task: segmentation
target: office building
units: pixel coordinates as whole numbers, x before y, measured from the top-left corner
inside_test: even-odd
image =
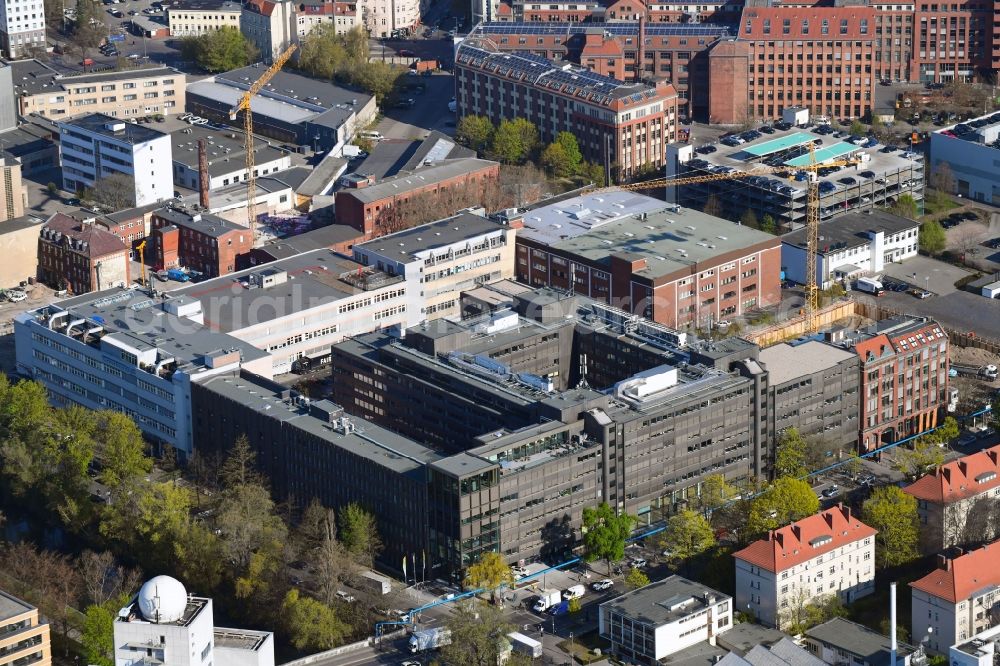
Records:
[[[817,285],[826,290],[836,283],[848,285],[854,278],[881,274],[889,264],[902,262],[918,255],[918,235],[920,223],[882,210],[867,209],[848,213],[821,225],[819,229],[816,257]],[[782,236],[782,263],[786,278],[803,285],[807,282],[806,268],[808,256],[808,233],[804,228]]]
[[[4,221],[0,226],[0,255],[5,259],[0,265],[0,289],[13,288],[38,275],[38,263],[37,258],[39,233],[43,220],[27,216]]]
[[[857,354],[819,341],[812,340],[807,342],[781,343],[760,350],[758,361],[768,371],[769,431],[777,435],[790,428],[796,428],[800,434],[812,441],[826,442],[825,453],[831,464],[839,460],[842,452],[855,450],[860,426],[858,414],[860,395],[860,365]]]
[[[331,345],[353,336],[379,329],[406,328],[420,321],[419,288],[411,292],[402,277],[356,263],[329,250],[315,250],[173,291],[171,296],[184,302],[188,308],[186,316],[215,330],[241,340],[269,353],[272,357],[271,374],[277,375],[329,361]]]
[[[937,322],[926,318],[900,316],[882,320],[845,337],[841,344],[855,352],[861,363],[861,389],[860,408],[861,428],[860,449],[865,452],[936,427],[948,400],[948,368],[949,348],[948,338]]]
[[[295,25],[295,3],[290,0],[248,0],[242,7],[239,28],[240,32],[250,40],[258,50],[259,56],[266,64],[271,62],[293,44],[296,38]]]
[[[55,120],[61,120],[80,115],[99,113],[123,119],[160,114],[171,115],[184,113],[186,98],[186,75],[171,68],[159,66],[113,71],[65,75],[37,60],[29,59],[10,63],[14,78],[14,88],[18,112],[23,116],[36,114]]]
[[[599,635],[611,643],[613,654],[640,663],[655,663],[690,646],[706,641],[714,644],[716,637],[725,632],[733,625],[732,598],[705,586],[674,574],[665,579],[625,593],[609,601],[601,603],[599,609]]]
[[[60,156],[63,173],[63,189],[73,192],[92,186],[98,181],[114,174],[123,174],[133,185],[132,200],[136,206],[167,200],[173,196],[172,166],[170,136],[145,125],[131,123],[102,114],[89,114],[58,123],[60,134]]]
[[[997,645],[1000,632],[1000,625],[985,630],[964,641],[960,641],[949,648],[949,663],[955,666],[992,666],[995,662],[1000,651]]]
[[[921,532],[921,551],[928,554],[942,552],[953,546],[967,547],[993,541],[1000,536],[1000,527],[994,519],[1000,500],[1000,446],[994,446],[941,465],[902,489],[917,500]]]
[[[13,60],[30,56],[36,51],[44,51],[46,46],[45,33],[45,7],[41,2],[9,3],[4,2],[0,7],[0,47],[5,58]]]
[[[217,666],[274,666],[274,638],[270,632],[215,627],[212,599],[188,594],[183,584],[172,577],[161,575],[146,581],[140,590],[116,616],[113,624],[114,666],[132,666],[137,663],[155,662],[179,666],[194,666],[211,663]]]
[[[252,100],[255,133],[289,144],[307,146],[317,152],[329,150],[337,154],[354,136],[357,130],[366,126],[374,120],[378,110],[373,96],[337,86],[331,83],[281,70]],[[252,83],[263,74],[262,66],[255,65],[201,79],[188,87],[188,110],[221,124],[243,128],[242,116],[232,121],[228,114]],[[244,6],[244,19],[249,11]]]
[[[951,646],[965,641],[996,624],[993,612],[1000,586],[1000,560],[997,556],[999,545],[995,542],[966,553],[960,549],[953,555],[938,555],[936,569],[910,584],[912,595],[912,616],[911,637],[925,645],[928,651],[935,654],[946,654]]]
[[[459,297],[462,292],[481,284],[514,277],[515,229],[471,213],[462,213],[439,221],[394,233],[353,247],[354,260],[362,265],[403,277],[411,305],[419,314],[418,320],[453,316],[459,313]]]
[[[526,52],[506,52],[494,49],[490,41],[467,39],[458,46],[455,59],[456,100],[458,119],[470,115],[486,116],[495,124],[512,117],[523,117],[535,124],[543,144],[551,142],[559,132],[568,131],[576,136],[584,158],[593,162],[612,165],[612,180],[625,179],[648,169],[655,170],[665,165],[665,146],[676,139],[677,93],[669,84],[626,83],[585,69],[567,66]]]
[[[149,267],[158,270],[182,268],[198,271],[208,277],[216,277],[236,271],[237,257],[249,253],[253,246],[253,233],[246,227],[207,213],[195,212],[178,207],[164,207],[154,212],[150,221],[150,246],[145,250]]]
[[[314,28],[320,25],[332,25],[336,33],[346,33],[360,24],[361,19],[358,14],[356,2],[332,1],[319,4],[305,4],[301,5],[295,15],[296,31],[297,40],[300,45],[307,41],[310,33]]]
[[[837,506],[770,532],[765,537],[734,553],[736,572],[735,603],[737,608],[748,610],[760,623],[782,629],[790,625],[807,604],[820,602],[833,595],[844,603],[849,603],[874,592],[874,572],[875,530],[851,515],[850,507]]]
[[[93,410],[110,409],[130,415],[148,439],[158,446],[173,446],[182,460],[193,452],[190,413],[192,384],[229,369],[245,367],[262,376],[271,377],[271,355],[229,335],[214,331],[186,317],[188,302],[154,300],[144,291],[116,288],[75,297],[17,315],[14,321],[17,373],[42,382],[52,403],[59,406],[74,404]]]
[[[117,287],[122,288],[131,283],[129,248],[118,236],[97,225],[93,218],[78,220],[61,213],[55,213],[42,225],[37,241],[37,255],[38,279],[55,289],[64,289],[75,295]]]
[[[777,303],[780,299],[780,240],[771,235],[699,212],[628,191],[602,191],[525,211],[517,237],[517,279],[525,284],[551,286],[598,299],[670,327],[709,327],[722,320]]]
[[[22,183],[21,160],[10,156],[0,156],[0,223],[23,216],[28,203],[27,187]]]
[[[806,649],[830,666],[839,666],[846,663],[855,664],[859,666],[893,666],[891,651],[892,647],[890,639],[864,626],[841,617],[837,617],[806,630],[804,640]],[[896,666],[923,666],[927,660],[922,647],[915,647],[905,642],[897,641],[896,650]]]
[[[808,144],[813,142],[816,163],[851,160],[858,161],[856,165],[819,169],[820,218],[823,223],[846,212],[870,210],[890,206],[900,195],[907,194],[919,202],[923,197],[924,163],[919,154],[894,150],[886,154],[879,145],[866,148],[826,135],[821,136],[797,127],[745,143],[734,149],[719,144],[715,153],[704,155],[696,154],[692,144],[680,144],[668,147],[667,177],[692,177],[725,173],[732,174],[732,178],[684,185],[669,189],[677,193],[674,201],[701,209],[712,196],[717,201],[728,219],[738,220],[749,210],[760,220],[769,215],[782,228],[795,229],[806,222],[807,186],[805,175],[797,173],[797,168],[811,163]]]
[[[367,238],[373,238],[405,228],[413,217],[432,215],[436,217],[452,215],[465,208],[481,205],[485,197],[499,188],[499,163],[470,157],[432,163],[376,182],[365,176],[344,176],[350,184],[336,193],[335,205],[337,223],[351,226],[363,232]]]
[[[214,32],[224,27],[232,28],[236,30],[240,30],[241,3],[230,0],[186,0],[167,7],[166,13],[171,37],[177,37],[200,36]]]
[[[26,664],[41,666],[50,666],[51,660],[50,626],[40,616],[37,608],[0,590],[0,666],[19,666]]]
[[[235,183],[244,183],[247,179],[245,133],[241,131],[210,129],[195,124],[171,134],[174,185],[199,191],[199,141],[204,141],[208,166],[209,190],[216,190]],[[291,168],[289,152],[272,145],[265,138],[255,137],[254,146],[254,170],[258,178]]]
[[[1000,178],[995,169],[995,163],[1000,157],[1000,114],[996,113],[968,120],[963,123],[935,131],[931,135],[930,155],[931,169],[936,170],[947,164],[954,179],[955,193],[969,200],[991,203],[1000,203]]]

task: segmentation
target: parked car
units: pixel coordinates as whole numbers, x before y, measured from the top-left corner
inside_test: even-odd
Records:
[[[352,603],[356,600],[354,596],[342,590],[338,590],[335,595],[340,599],[348,603]]]
[[[526,577],[529,573],[528,568],[515,565],[512,565],[510,568],[515,577]]]
[[[591,584],[591,588],[595,591],[604,591],[613,587],[614,583],[611,579],[602,579],[604,580],[597,581]]]
[[[929,298],[932,294],[928,291],[920,289],[911,289],[909,293],[917,298],[922,299]]]
[[[829,487],[825,489],[821,492],[822,497],[827,498],[831,498],[837,496],[840,492],[840,487],[836,484],[834,484]]]
[[[5,292],[5,296],[8,301],[15,303],[24,301],[27,297],[27,294],[21,290],[13,289]]]
[[[631,561],[631,566],[634,568],[642,568],[646,567],[648,563],[646,559],[642,558],[636,558]]]

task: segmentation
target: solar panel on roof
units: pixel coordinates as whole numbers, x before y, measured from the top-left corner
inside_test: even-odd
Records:
[[[583,34],[589,31],[602,30],[613,35],[636,35],[638,31],[638,23],[602,23],[598,22],[582,24],[565,22],[557,23],[510,23],[483,23],[478,29],[481,34],[504,35],[534,35]],[[645,26],[646,36],[728,36],[729,31],[727,26],[710,24],[655,24]]]

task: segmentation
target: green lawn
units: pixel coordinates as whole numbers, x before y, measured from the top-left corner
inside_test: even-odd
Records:
[[[572,642],[568,639],[558,643],[557,647],[562,650],[572,655],[576,661],[582,664],[587,664],[604,658],[603,654],[599,656],[593,653],[593,649],[598,648],[602,648],[602,653],[606,651],[607,647],[607,642],[600,638],[597,629],[575,637]]]
[[[924,212],[926,216],[932,216],[942,213],[960,206],[961,204],[952,198],[941,196],[929,189],[925,194],[924,205]]]

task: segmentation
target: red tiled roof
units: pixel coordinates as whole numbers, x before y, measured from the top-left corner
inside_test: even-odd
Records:
[[[504,2],[500,2],[497,9],[497,15],[513,15],[513,8],[508,4]]]
[[[96,225],[92,223],[84,223],[62,213],[54,213],[41,229],[47,228],[62,234],[64,238],[70,238],[87,242],[86,248],[74,250],[80,254],[94,259],[126,251],[127,247],[120,237],[102,227]]]
[[[943,558],[943,567],[935,570],[926,576],[909,584],[911,587],[951,603],[956,603],[968,599],[978,591],[1000,584],[1000,542],[995,542],[952,559]]]
[[[841,40],[873,40],[875,36],[875,10],[869,7],[848,6],[844,7],[745,7],[739,29],[739,38],[753,40],[809,40],[818,41]],[[841,20],[847,20],[847,33],[841,33]],[[862,21],[867,21],[867,32],[862,35]],[[770,33],[764,33],[765,21],[769,21]],[[822,30],[824,19],[827,23],[828,31],[825,35]],[[784,20],[788,20],[788,33],[784,32]],[[749,22],[750,32],[745,28]]]
[[[275,8],[275,3],[268,0],[248,0],[243,7],[250,10],[254,13],[269,17],[271,16]]]
[[[784,527],[770,532],[767,538],[752,543],[742,550],[734,553],[733,557],[775,573],[805,562],[849,543],[875,535],[877,531],[852,516],[849,508],[839,505]]]
[[[918,499],[939,503],[950,503],[980,494],[1000,485],[1000,444],[940,466],[932,472],[922,477],[902,490]]]

